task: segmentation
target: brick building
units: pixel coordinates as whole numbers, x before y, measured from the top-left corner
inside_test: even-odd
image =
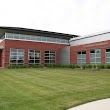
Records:
[[[110,32],[99,33],[91,35],[85,36],[81,36],[67,34],[52,32],[38,30],[22,28],[12,27],[0,27],[0,67],[6,67],[13,64],[24,64],[28,65],[39,64],[84,64],[93,64],[106,63],[110,63]]]
[[[59,64],[63,61],[60,60],[61,55],[60,54],[62,49],[65,47],[69,46],[69,39],[77,36],[73,35],[58,33],[45,31],[30,29],[23,28],[9,27],[0,27],[0,67],[6,67],[12,64],[30,64],[28,65],[35,64]],[[70,63],[70,59],[68,59],[67,63]],[[65,56],[63,55],[63,57],[67,57]]]

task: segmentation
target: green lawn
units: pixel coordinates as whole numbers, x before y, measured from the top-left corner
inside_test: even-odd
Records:
[[[66,110],[67,108],[91,101],[109,97],[110,99],[110,70],[85,70],[65,69],[42,69],[44,68],[39,69],[35,68],[34,69],[30,68],[32,69],[0,69],[0,110]]]

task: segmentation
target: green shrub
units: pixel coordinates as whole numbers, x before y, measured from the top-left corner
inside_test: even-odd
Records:
[[[100,64],[100,68],[102,69],[105,69],[105,64]]]
[[[92,65],[93,68],[97,68],[96,67],[95,63],[94,65]]]
[[[80,68],[81,66],[77,64],[76,63],[75,68]]]
[[[105,68],[107,69],[110,69],[110,64],[105,64]]]
[[[85,64],[83,64],[82,67],[84,69],[86,69],[87,65]]]
[[[71,63],[70,68],[74,69],[76,67],[74,66],[76,65],[72,64]]]
[[[91,69],[93,66],[94,65],[88,64],[87,67],[89,69]]]

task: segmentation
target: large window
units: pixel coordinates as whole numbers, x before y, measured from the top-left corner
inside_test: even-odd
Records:
[[[77,55],[77,64],[85,64],[86,62],[86,51],[80,51],[82,52],[78,52]]]
[[[45,42],[58,43],[64,44],[68,44],[69,41],[66,39],[60,38],[56,38],[59,36],[55,36],[57,37],[55,38],[48,36],[38,36],[30,35],[18,34],[10,33],[6,33],[6,37],[7,39],[11,39],[24,40],[34,41],[38,42],[36,41]]]
[[[10,64],[23,64],[24,62],[24,50],[22,49],[10,49]]]
[[[106,63],[110,63],[110,48],[107,48],[106,51]]]
[[[29,50],[28,53],[28,64],[35,64],[33,65],[37,64],[40,64],[40,51],[36,50]]]
[[[91,50],[90,53],[90,63],[93,64],[97,64],[101,63],[101,50],[99,49],[94,49],[96,50]]]
[[[45,51],[45,64],[55,64],[55,52],[53,51]]]

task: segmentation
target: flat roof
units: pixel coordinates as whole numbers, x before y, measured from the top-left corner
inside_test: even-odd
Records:
[[[16,33],[26,34],[33,35],[39,35],[44,36],[42,35],[49,37],[54,37],[58,38],[56,37],[61,38],[68,39],[69,41],[69,39],[74,37],[78,37],[78,35],[74,35],[61,33],[47,31],[41,30],[32,29],[17,27],[10,27],[0,26],[0,36],[2,36],[5,32]]]
[[[88,37],[93,37],[101,35],[110,33],[110,31],[106,31],[104,32],[99,32],[97,33],[84,36],[76,37],[77,38],[72,38],[71,37],[70,42],[73,41],[81,39],[90,38]]]

